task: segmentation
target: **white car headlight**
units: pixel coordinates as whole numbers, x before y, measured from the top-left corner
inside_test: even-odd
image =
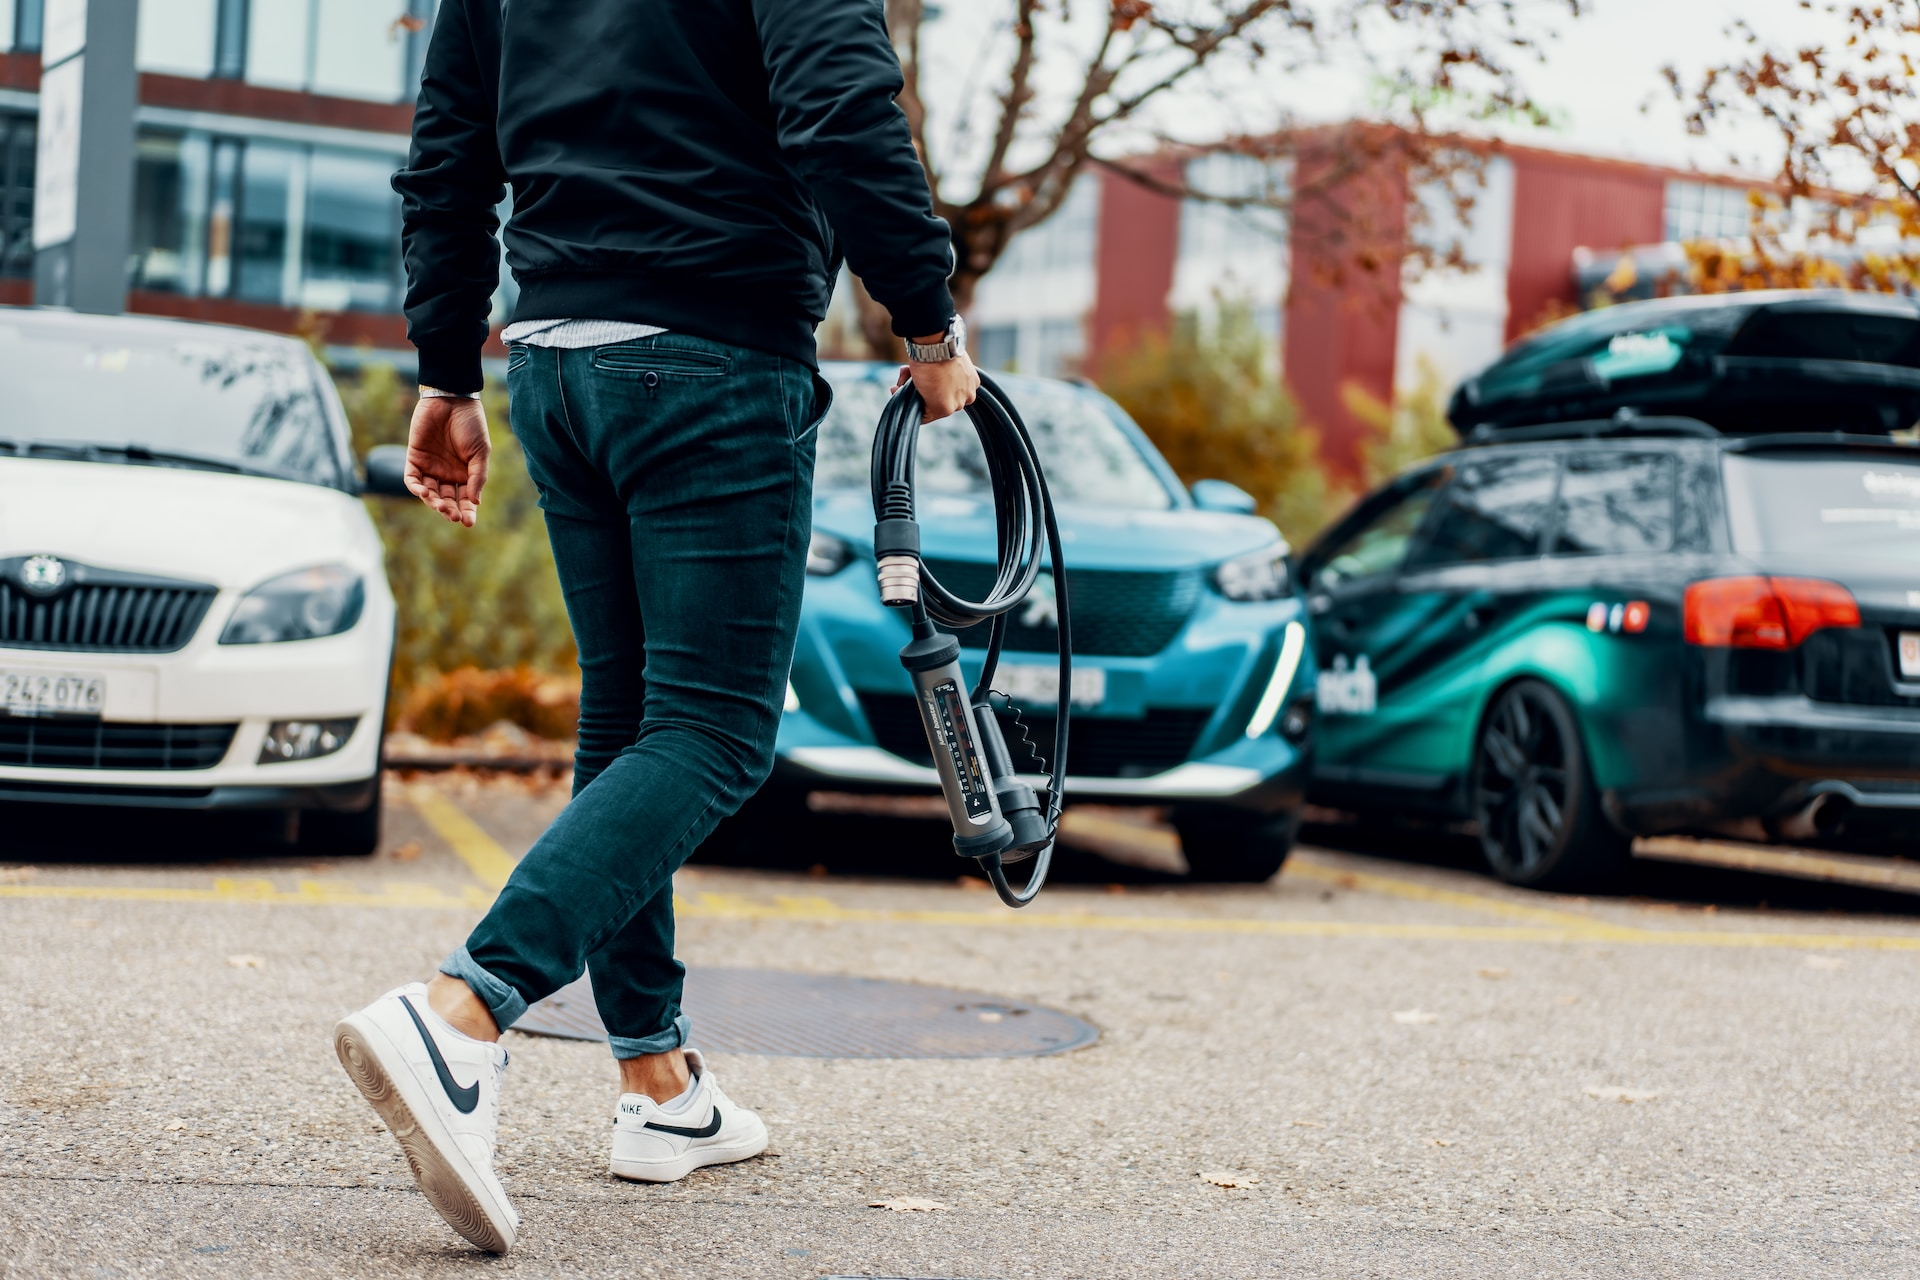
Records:
[[[243,597],[219,639],[221,644],[260,644],[319,638],[346,632],[358,622],[364,608],[365,591],[363,579],[345,566],[310,567],[265,582]]]
[[[1255,553],[1234,558],[1219,565],[1214,573],[1214,584],[1223,596],[1236,601],[1261,601],[1281,598],[1289,593],[1290,585],[1287,557],[1289,549],[1285,542]]]

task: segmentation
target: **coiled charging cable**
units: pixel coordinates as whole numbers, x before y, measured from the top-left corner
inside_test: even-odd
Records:
[[[1008,395],[984,373],[976,400],[965,410],[983,449],[996,520],[997,571],[985,600],[967,601],[940,583],[922,559],[915,511],[914,466],[925,402],[910,384],[893,393],[882,413],[874,441],[870,481],[876,520],[875,546],[882,603],[908,610],[914,638],[902,651],[954,825],[956,852],[975,859],[1003,902],[1016,909],[1032,901],[1044,885],[1063,807],[1071,698],[1071,645],[1067,575],[1055,509],[1028,430]],[[1005,637],[1007,614],[1027,600],[1043,568],[1043,554],[1051,570],[1057,611],[1058,697],[1048,793],[1043,814],[1031,788],[1017,776],[990,701]],[[962,700],[958,641],[934,624],[958,630],[992,624],[980,678]],[[1033,858],[1024,886],[1016,891],[1008,881],[1004,864]]]

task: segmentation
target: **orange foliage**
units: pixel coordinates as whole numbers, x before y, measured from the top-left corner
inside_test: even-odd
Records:
[[[499,721],[506,720],[542,737],[561,739],[574,736],[578,719],[579,681],[545,674],[526,666],[487,671],[469,665],[445,674],[432,674],[421,679],[401,697],[394,728],[440,742],[479,732]]]

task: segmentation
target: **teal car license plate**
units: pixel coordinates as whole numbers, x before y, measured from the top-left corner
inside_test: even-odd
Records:
[[[1041,706],[1058,701],[1059,675],[1057,666],[1052,664],[1015,664],[1003,663],[996,674],[995,688],[1008,695],[1017,703],[1027,706]],[[1107,697],[1107,671],[1096,667],[1075,667],[1071,677],[1071,701],[1075,706],[1098,707]]]

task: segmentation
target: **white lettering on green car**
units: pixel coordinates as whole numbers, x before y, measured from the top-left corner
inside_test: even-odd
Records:
[[[1318,674],[1315,691],[1316,705],[1323,714],[1372,715],[1377,709],[1377,681],[1366,655],[1359,655],[1350,669],[1346,656],[1334,657],[1331,668],[1323,670]]]

